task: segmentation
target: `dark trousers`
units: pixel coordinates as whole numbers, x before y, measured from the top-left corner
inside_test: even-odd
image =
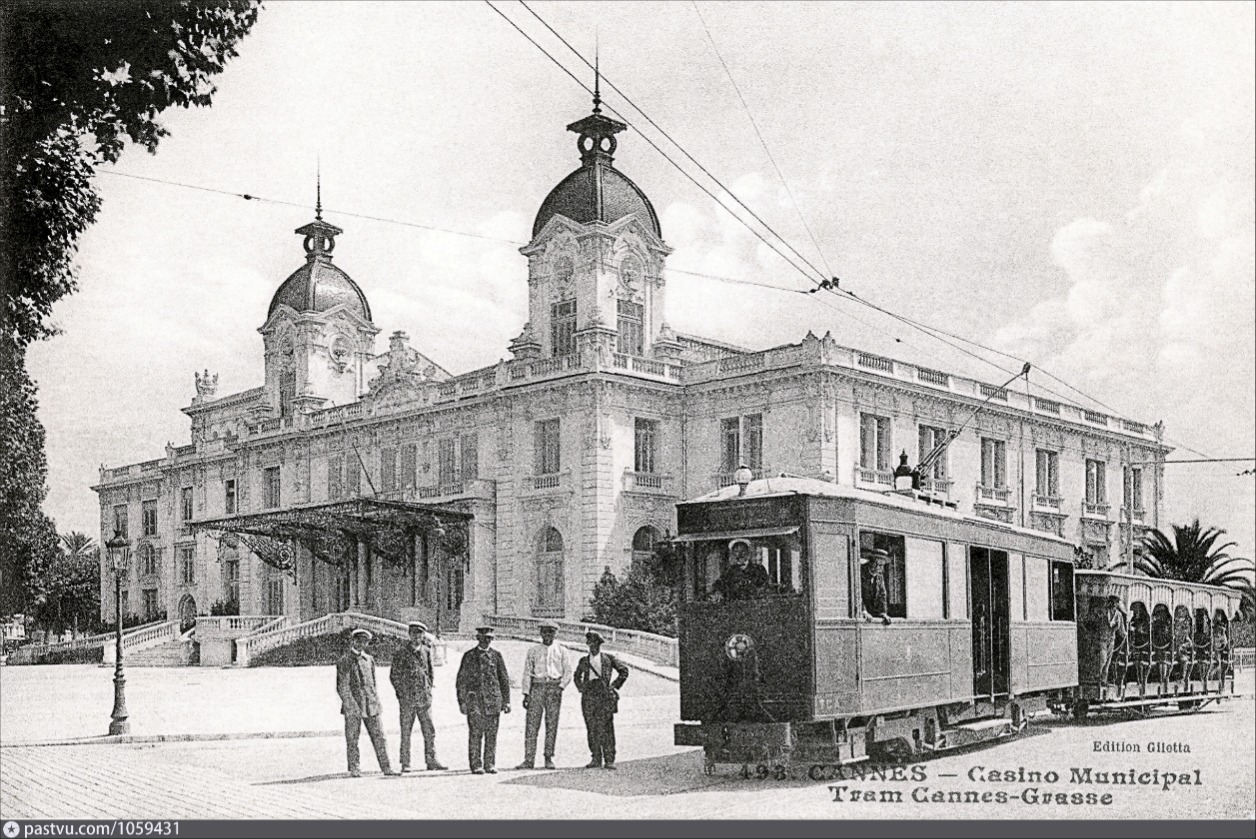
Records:
[[[420,705],[402,701],[400,709],[400,728],[401,732],[400,761],[402,768],[408,768],[411,764],[411,742],[413,726],[417,717],[419,723],[424,743],[425,763],[429,768],[436,764],[435,743],[435,732],[430,705]]]
[[[364,723],[374,748],[381,771],[390,772],[390,765],[386,747],[386,743],[379,716],[360,717],[346,715],[344,719],[348,767],[351,772],[360,770],[360,760],[359,743],[361,728]]]
[[[467,717],[469,732],[469,764],[471,769],[490,769],[495,767],[496,751],[496,743],[500,718],[500,713],[486,714],[473,711]]]
[[[582,696],[582,710],[586,725],[589,748],[592,756],[592,762],[596,764],[614,764],[616,755],[616,743],[614,725],[613,698],[609,693],[609,689],[590,686]]]
[[[525,763],[534,763],[536,755],[536,745],[542,720],[544,716],[546,733],[544,748],[544,755],[547,760],[554,758],[563,691],[560,681],[534,680],[529,697],[529,705],[526,715],[525,740]]]

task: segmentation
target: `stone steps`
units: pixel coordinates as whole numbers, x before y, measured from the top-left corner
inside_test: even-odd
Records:
[[[173,640],[168,642],[129,654],[124,654],[123,662],[125,666],[152,667],[179,667],[191,665],[193,657],[192,642],[184,640]]]

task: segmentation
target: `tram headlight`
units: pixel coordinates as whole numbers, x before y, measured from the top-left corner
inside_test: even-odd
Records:
[[[729,637],[725,644],[725,653],[730,660],[735,662],[743,660],[750,654],[754,647],[754,640],[749,636],[742,633],[738,633]]]

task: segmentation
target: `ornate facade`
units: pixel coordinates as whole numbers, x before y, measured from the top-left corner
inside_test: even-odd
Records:
[[[626,126],[602,115],[595,101],[594,114],[574,123],[582,164],[544,199],[523,255],[528,261],[529,319],[509,348],[512,359],[454,376],[393,331],[386,352],[375,354],[377,328],[365,293],[331,258],[340,229],[320,218],[300,229],[307,262],[279,286],[262,325],[266,375],[262,387],[219,396],[216,375],[197,373],[189,445],[167,448],[164,458],[100,472],[101,540],[123,531],[134,547],[124,586],[124,609],[141,617],[208,614],[212,604],[234,602],[242,614],[283,614],[302,619],[349,607],[465,628],[489,613],[581,618],[603,569],[621,571],[674,527],[674,503],[726,484],[743,462],[762,475],[816,476],[878,491],[890,490],[901,452],[914,465],[981,403],[990,401],[924,477],[924,489],[978,515],[1058,533],[1102,564],[1118,556],[1130,534],[1158,524],[1165,453],[1161,429],[840,346],[829,334],[758,352],[673,332],[665,318],[667,248],[655,211],[645,194],[613,165],[617,133]],[[291,569],[280,571],[241,542],[201,531],[194,522],[320,504],[361,497],[412,501],[472,514],[465,560],[433,570],[424,550],[409,550],[404,564],[365,559],[352,576],[298,546]],[[113,614],[113,585],[107,573],[101,611]]]

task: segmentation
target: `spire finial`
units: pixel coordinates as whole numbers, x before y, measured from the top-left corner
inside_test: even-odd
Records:
[[[316,159],[316,220],[322,221],[321,210],[321,153]]]
[[[601,114],[600,79],[600,41],[597,30],[595,28],[595,85],[593,99],[593,114]]]

